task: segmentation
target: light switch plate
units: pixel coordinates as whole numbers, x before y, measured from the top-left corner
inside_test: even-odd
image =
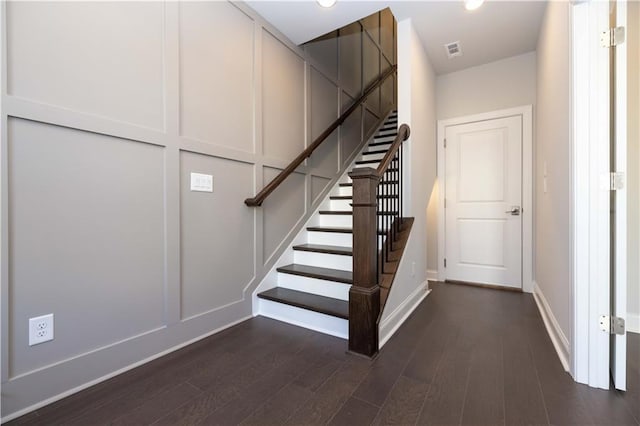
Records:
[[[206,192],[213,192],[213,177],[212,175],[197,173],[190,173],[190,187],[191,191]]]

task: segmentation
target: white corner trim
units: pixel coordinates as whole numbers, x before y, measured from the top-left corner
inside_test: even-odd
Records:
[[[226,329],[252,318],[252,315],[248,315],[223,326],[165,350],[98,378],[66,391],[42,401],[12,413],[0,419],[0,423],[5,423],[48,405],[100,383],[159,358],[218,333]]]
[[[379,349],[381,349],[423,300],[429,295],[431,291],[428,287],[428,281],[423,281],[389,316],[379,325]]]
[[[534,283],[533,295],[548,333],[554,346],[565,371],[569,372],[570,370],[569,342],[559,325],[542,291],[535,280]]]
[[[640,314],[634,313],[629,312],[627,315],[626,328],[628,332],[636,333],[640,333]]]
[[[438,270],[433,270],[429,269],[426,274],[428,282],[429,281],[438,281],[438,274],[439,274]]]

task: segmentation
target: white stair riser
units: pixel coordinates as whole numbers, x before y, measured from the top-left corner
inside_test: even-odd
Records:
[[[289,289],[337,299],[344,300],[349,300],[349,291],[350,285],[342,283],[319,279],[283,273],[278,273],[278,287],[281,287]]]
[[[351,228],[353,223],[353,215],[320,215],[320,222],[321,226],[332,227],[340,227]],[[383,216],[379,216],[378,222],[380,228],[381,230],[384,222]],[[394,219],[390,219],[391,221]]]
[[[294,263],[298,264],[335,269],[352,271],[352,256],[312,252],[296,250],[294,253]]]
[[[348,187],[339,187],[338,189],[338,193],[337,195],[351,196],[352,194],[352,187],[350,186]]]
[[[331,228],[335,227],[342,228],[353,228],[353,215],[320,215],[320,226],[326,226]],[[378,216],[378,228],[383,229],[385,224],[384,221],[384,216]],[[393,218],[387,218],[387,227],[388,229],[393,221]]]
[[[334,211],[352,211],[352,207],[351,204],[352,200],[351,199],[348,199],[344,200],[331,200],[330,203],[330,209]]]
[[[376,136],[373,140],[374,143],[379,143],[384,142],[390,144],[395,140],[396,136],[397,135],[379,135],[381,136]]]
[[[383,158],[384,158],[385,153],[378,153],[376,154],[372,154],[362,155],[360,158],[360,160],[380,160]],[[372,147],[371,151],[375,150]]]
[[[351,228],[353,223],[352,219],[352,215],[320,215],[320,225],[330,227],[344,227]]]
[[[348,340],[348,321],[344,319],[331,316],[311,311],[264,299],[259,299],[259,315],[302,327]]]
[[[308,232],[308,243],[313,244],[331,245],[347,247],[352,247],[352,233],[341,233],[319,232],[311,231],[313,232]]]
[[[352,211],[352,205],[351,207],[352,199],[345,200],[330,200],[330,210],[335,211]],[[380,198],[378,201],[381,203],[387,200],[389,204],[389,206],[393,206],[394,201],[397,205],[397,200],[393,199],[384,199]]]
[[[348,186],[350,187],[339,187],[338,192],[336,195],[345,196],[352,196],[352,186]],[[387,195],[393,195],[397,194],[397,190],[395,186],[396,185],[390,185],[390,186],[386,188],[384,194]],[[353,201],[348,199],[349,203]]]

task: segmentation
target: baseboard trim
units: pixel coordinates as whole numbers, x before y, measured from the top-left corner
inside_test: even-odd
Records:
[[[432,270],[428,269],[427,272],[427,280],[430,281],[438,281],[438,270]]]
[[[534,280],[533,295],[547,331],[565,371],[570,372],[569,353],[569,342],[560,327],[542,291],[536,282]]]
[[[248,315],[233,322],[180,344],[122,368],[113,372],[66,391],[10,414],[0,419],[0,423],[3,424],[17,418],[79,392],[116,376],[143,365],[154,360],[204,339],[252,318],[252,315]]]
[[[431,291],[428,287],[428,281],[424,281],[390,314],[388,318],[380,323],[379,330],[379,349],[381,349],[423,300],[429,295]]]
[[[628,332],[636,333],[640,333],[640,314],[632,313],[628,313],[627,316],[626,327]]]
[[[466,281],[452,280],[445,280],[445,282],[449,284],[461,285],[466,286],[472,287],[476,287],[488,289],[502,291],[507,291],[511,292],[522,293],[522,289],[520,288],[504,286],[491,284],[479,283]]]

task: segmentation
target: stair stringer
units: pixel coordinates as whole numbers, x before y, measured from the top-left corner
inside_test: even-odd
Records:
[[[348,339],[348,321],[343,319],[324,314],[290,306],[283,305],[279,303],[256,297],[260,293],[278,286],[278,267],[292,263],[294,259],[294,246],[306,243],[308,239],[307,227],[320,226],[320,210],[330,210],[330,196],[339,193],[339,184],[351,182],[348,173],[356,166],[356,162],[368,148],[369,144],[380,129],[385,123],[391,111],[388,111],[371,130],[362,144],[353,154],[340,177],[318,198],[323,200],[318,203],[307,221],[301,226],[299,231],[286,246],[255,289],[252,294],[252,316],[264,316],[345,339]]]

